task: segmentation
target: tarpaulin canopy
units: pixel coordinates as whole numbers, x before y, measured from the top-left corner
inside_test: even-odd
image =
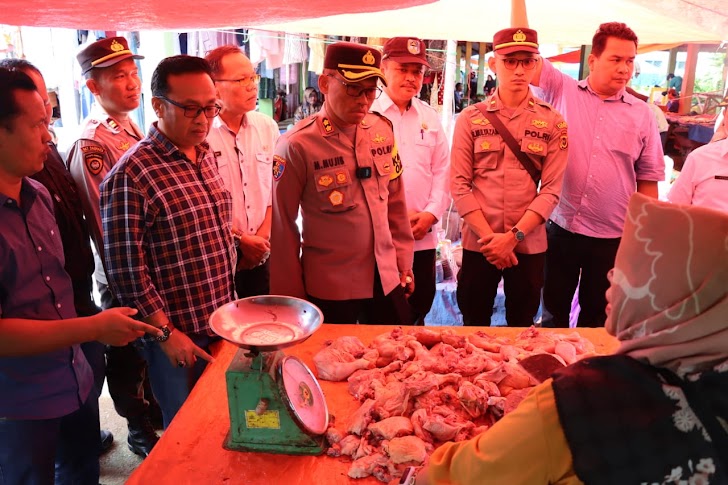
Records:
[[[531,27],[538,30],[540,42],[567,45],[589,44],[599,23],[614,21],[626,22],[638,35],[641,43],[682,43],[700,41],[720,41],[728,38],[728,11],[723,0],[607,0],[597,3],[581,0],[565,0],[533,1],[527,3]],[[494,32],[510,24],[510,2],[502,0],[438,0],[438,1],[393,12],[387,11],[364,14],[348,14],[284,23],[268,23],[261,28],[280,31],[376,37],[389,37],[399,35],[412,35],[428,39],[454,39],[470,41],[491,42]]]
[[[356,36],[389,37],[399,35],[414,35],[428,39],[452,39],[487,42],[491,41],[493,33],[508,24],[510,17],[510,2],[503,0],[378,0],[356,1],[308,0],[128,0],[113,2],[106,0],[0,0],[0,24],[102,30],[183,30],[254,26],[279,31]],[[527,4],[531,26],[539,31],[541,42],[568,45],[588,44],[598,24],[607,21],[624,21],[638,33],[641,43],[657,43],[728,40],[728,11],[723,0],[605,0],[597,4],[582,0],[532,0]]]

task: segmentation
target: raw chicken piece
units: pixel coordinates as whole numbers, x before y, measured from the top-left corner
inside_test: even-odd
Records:
[[[442,343],[452,346],[454,348],[464,348],[468,342],[467,337],[462,335],[456,335],[451,329],[447,329],[442,331],[441,336]]]
[[[368,430],[378,437],[386,440],[390,440],[397,437],[411,435],[413,432],[413,427],[410,418],[401,416],[393,416],[368,426]]]
[[[507,373],[507,375],[497,384],[501,392],[501,395],[506,396],[514,389],[524,389],[538,384],[524,369],[517,364],[512,362],[503,363]]]
[[[492,381],[487,378],[486,374],[481,374],[474,377],[472,382],[476,385],[484,390],[490,396],[501,396],[500,391],[496,383]]]
[[[344,437],[338,444],[340,448],[340,454],[342,455],[353,456],[357,451],[360,445],[361,440],[360,437],[352,434],[351,434]]]
[[[486,334],[482,331],[477,331],[477,332],[468,336],[468,341],[474,346],[486,351],[494,353],[499,353],[501,345],[496,339]]]
[[[377,452],[377,448],[370,443],[366,437],[362,437],[359,442],[359,446],[356,451],[352,454],[352,458],[355,460],[365,456],[371,455]]]
[[[388,459],[381,453],[378,452],[371,455],[365,456],[354,461],[348,472],[348,476],[352,478],[364,478],[372,475],[375,467],[386,467]]]
[[[346,428],[348,433],[355,434],[361,436],[364,431],[372,420],[371,413],[375,403],[374,399],[368,399],[351,415]]]
[[[386,367],[381,369],[376,369],[356,370],[348,379],[348,385],[349,393],[359,400],[366,399],[374,397],[374,381],[378,381],[379,385],[384,385],[387,379],[386,376],[388,369],[396,370],[402,364],[396,361]]]
[[[422,427],[430,432],[435,439],[443,442],[455,440],[456,437],[463,429],[475,427],[472,423],[464,423],[454,422],[438,414],[431,414]]]
[[[477,418],[483,415],[487,408],[488,395],[486,391],[470,382],[466,381],[460,385],[457,393],[461,404],[468,414],[474,418]]]
[[[412,330],[409,334],[415,337],[417,341],[426,347],[429,348],[442,341],[441,333],[430,329],[425,327],[417,327],[416,329]]]
[[[328,443],[331,445],[338,443],[343,439],[343,434],[334,427],[329,427],[325,433],[325,437]]]
[[[359,358],[363,356],[367,348],[357,337],[349,336],[345,336],[335,339],[330,345],[331,347],[351,354],[354,358]]]
[[[440,380],[437,375],[430,372],[419,371],[414,374],[404,379],[402,379],[409,393],[410,397],[415,397],[424,393],[432,389],[438,388],[440,384]]]
[[[427,456],[427,451],[425,443],[419,438],[415,436],[406,436],[404,437],[394,438],[387,443],[383,448],[385,452],[393,463],[397,464],[399,463],[414,462],[419,465],[423,463]]]
[[[573,344],[567,341],[560,341],[555,344],[555,348],[554,353],[558,356],[562,358],[566,365],[569,365],[573,363],[577,360],[576,353],[576,349]]]
[[[381,419],[384,419],[393,416],[402,416],[407,408],[410,395],[405,384],[401,382],[397,381],[389,383],[385,386],[377,386],[376,380],[374,383],[375,391],[375,402],[372,412]]]
[[[426,409],[421,408],[416,410],[412,413],[411,420],[413,427],[415,437],[416,436],[422,440],[427,443],[433,443],[434,441],[432,434],[423,427],[428,418],[428,414]]]
[[[576,350],[578,355],[587,356],[595,354],[595,348],[593,343],[589,340],[580,336],[578,333],[574,332],[566,336],[564,336],[564,340],[569,342],[573,344]]]
[[[374,368],[374,362],[361,358],[357,359],[348,352],[335,348],[333,343],[332,345],[323,349],[314,355],[313,359],[319,379],[334,381],[340,381],[344,380],[357,370],[362,369]]]

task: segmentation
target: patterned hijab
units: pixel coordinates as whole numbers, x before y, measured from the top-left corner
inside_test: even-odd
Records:
[[[681,376],[698,373],[713,368],[720,372],[728,371],[728,214],[698,207],[673,205],[636,194],[630,200],[623,236],[616,258],[615,267],[610,274],[611,284],[608,295],[606,330],[622,342],[618,352],[670,370]]]

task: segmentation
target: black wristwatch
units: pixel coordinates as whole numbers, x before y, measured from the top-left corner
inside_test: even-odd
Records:
[[[155,340],[159,342],[164,342],[168,340],[172,332],[172,331],[169,326],[166,324],[159,328],[162,332],[163,334],[164,335],[155,337]]]
[[[511,230],[511,231],[514,235],[517,241],[520,242],[524,240],[525,238],[525,234],[521,230],[514,226]]]

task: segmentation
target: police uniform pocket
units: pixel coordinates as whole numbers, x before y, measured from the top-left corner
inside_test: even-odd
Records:
[[[385,200],[389,194],[389,183],[395,173],[396,170],[394,166],[394,162],[391,155],[387,155],[384,157],[375,158],[374,162],[376,169],[376,174],[377,178],[379,195],[381,200]]]
[[[500,154],[502,146],[502,140],[498,137],[479,137],[474,140],[474,169],[481,170],[493,170],[497,168],[499,154]]]
[[[350,192],[348,189],[351,184],[351,176],[345,168],[338,170],[332,170],[315,174],[316,188],[319,194],[321,211],[327,213],[336,213],[345,212],[351,210],[358,205],[350,199]]]
[[[543,157],[545,157],[547,153],[548,147],[547,143],[539,139],[527,138],[523,138],[521,142],[521,151],[528,155],[533,162],[535,167],[539,170],[541,170]],[[525,170],[521,163],[516,158],[516,163],[519,168]]]

